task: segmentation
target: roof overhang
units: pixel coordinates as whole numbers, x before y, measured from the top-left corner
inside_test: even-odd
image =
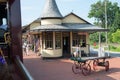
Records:
[[[42,20],[47,19],[63,19],[63,17],[43,17],[41,18]]]
[[[30,32],[40,32],[53,31],[63,31],[61,32],[68,31],[72,31],[75,32],[73,31],[82,32],[90,32],[88,33],[97,32],[104,32],[109,31],[109,29],[105,29],[100,27],[89,24],[64,24],[62,25],[42,25],[37,27],[30,30]]]
[[[75,31],[80,32],[78,31],[85,32],[108,32],[110,30],[106,29],[93,29],[95,30],[91,29],[37,29],[33,30],[30,30],[30,33],[32,31],[33,33],[33,31],[37,32],[50,31]]]

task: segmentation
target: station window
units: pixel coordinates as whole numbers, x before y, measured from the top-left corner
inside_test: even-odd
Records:
[[[53,32],[45,32],[45,48],[48,49],[52,49],[53,47]]]
[[[55,35],[55,48],[57,49],[61,48],[61,32],[56,32]]]
[[[73,41],[72,46],[76,46],[80,45],[82,47],[86,47],[86,35],[82,34],[79,35],[77,32],[74,32],[73,35]]]
[[[72,41],[73,44],[71,45],[76,46],[78,46],[79,45],[80,37],[75,31],[73,34],[73,38],[72,36],[73,40],[72,38],[73,42]]]
[[[81,47],[86,47],[86,35],[80,35],[80,43]]]

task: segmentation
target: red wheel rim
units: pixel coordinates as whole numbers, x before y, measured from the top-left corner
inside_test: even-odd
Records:
[[[80,73],[80,68],[79,64],[73,64],[72,69],[73,73],[76,74]]]
[[[82,74],[85,76],[89,75],[91,72],[91,66],[88,64],[83,64],[82,67]]]
[[[106,61],[105,64],[105,70],[108,71],[109,69],[109,61]]]
[[[95,70],[97,70],[97,61],[95,59],[93,62],[93,70],[97,71]]]

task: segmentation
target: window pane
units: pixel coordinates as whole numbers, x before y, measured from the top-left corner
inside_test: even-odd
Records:
[[[83,34],[82,36],[82,34],[80,35],[79,36],[77,32],[74,32],[73,35],[73,44],[72,45],[74,46],[81,45],[81,47],[86,47],[86,35]]]
[[[51,48],[53,48],[53,32],[45,32],[45,47],[46,49]]]
[[[71,45],[76,46],[79,44],[80,37],[77,32],[74,32],[73,35],[73,44]]]
[[[81,47],[86,47],[86,35],[80,35],[80,39]]]
[[[55,48],[61,48],[61,32],[56,32],[55,35]]]

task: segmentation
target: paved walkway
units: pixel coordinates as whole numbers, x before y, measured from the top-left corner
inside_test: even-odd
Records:
[[[35,80],[120,80],[120,58],[114,58],[108,59],[110,62],[110,70],[108,72],[104,71],[104,68],[102,67],[97,68],[100,70],[98,71],[94,71],[92,70],[91,74],[87,76],[83,76],[82,74],[74,74],[72,71],[71,66],[72,68],[72,64],[73,62],[71,60],[67,59],[57,59],[51,60],[53,59],[49,60],[51,59],[47,60],[43,60],[39,57],[41,56],[37,56],[33,53],[31,51],[29,56],[24,56],[24,64],[28,70]]]

